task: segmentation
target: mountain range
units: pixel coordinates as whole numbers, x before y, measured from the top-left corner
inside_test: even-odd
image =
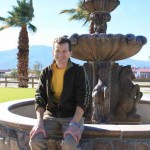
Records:
[[[48,65],[53,61],[52,52],[52,47],[41,45],[33,45],[35,46],[30,46],[29,57],[29,68],[33,69],[34,64],[39,63],[44,67]],[[17,68],[17,54],[18,50],[17,49],[14,49],[10,50],[0,51],[0,70],[5,69],[10,69]],[[130,58],[122,60],[116,62],[120,64],[121,65],[125,66],[127,65],[131,65],[132,67],[141,68],[150,68],[150,61],[135,60]],[[73,62],[80,63],[78,64],[83,64],[84,62],[85,61],[76,60],[78,59],[71,58]]]

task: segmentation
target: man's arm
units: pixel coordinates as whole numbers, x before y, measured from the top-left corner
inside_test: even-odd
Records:
[[[73,122],[79,122],[81,118],[82,117],[84,112],[82,108],[79,106],[77,106],[75,113],[72,120],[70,121]]]
[[[81,110],[82,108],[84,112],[85,112],[88,105],[89,105],[89,101],[91,97],[91,89],[87,73],[84,67],[80,67],[76,75],[75,80],[76,80],[75,83],[75,94],[76,98],[75,98],[77,103],[76,105],[80,107],[81,107]]]
[[[64,138],[65,138],[67,134],[71,134],[74,138],[77,143],[78,143],[81,137],[81,132],[79,128],[79,122],[82,117],[84,112],[82,108],[79,106],[77,106],[76,109],[75,113],[70,123],[68,128],[64,133]]]
[[[39,121],[43,121],[43,115],[45,110],[43,109],[45,108],[39,107],[38,107],[36,111],[37,120]]]
[[[46,133],[44,127],[43,117],[47,103],[46,82],[47,77],[48,67],[44,69],[43,69],[40,75],[38,86],[36,90],[35,99],[35,106],[36,114],[37,118],[36,123],[32,129],[30,133],[30,138],[33,138],[36,134],[40,132],[46,137]]]
[[[90,88],[89,84],[88,77],[85,70],[83,69],[85,68],[80,67],[80,69],[79,69],[77,74],[76,74],[75,91],[76,98],[75,98],[77,103],[76,110],[74,115],[70,123],[68,128],[64,133],[64,138],[65,138],[67,134],[71,134],[73,136],[77,143],[78,143],[81,137],[82,131],[83,131],[82,126],[80,127],[79,123],[89,102],[90,94]]]
[[[42,132],[40,133],[44,133],[43,134],[46,138],[46,132],[44,127],[43,116],[45,110],[43,109],[45,108],[40,107],[39,106],[36,110],[37,121],[35,125],[32,129],[30,133],[30,138],[32,139],[36,134]]]

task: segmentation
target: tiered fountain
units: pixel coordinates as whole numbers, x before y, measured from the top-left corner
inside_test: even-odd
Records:
[[[121,150],[119,149],[128,150],[148,150],[150,146],[150,119],[149,115],[150,111],[149,107],[150,103],[146,101],[141,101],[142,93],[140,90],[139,85],[135,85],[131,82],[135,77],[130,66],[121,66],[117,63],[115,61],[128,58],[138,53],[146,42],[146,38],[142,36],[136,36],[132,34],[123,35],[121,34],[106,34],[107,23],[110,19],[110,12],[114,10],[119,4],[119,0],[84,0],[83,5],[84,9],[91,12],[91,16],[94,23],[94,34],[86,34],[82,35],[74,34],[69,38],[72,42],[73,52],[73,57],[81,60],[88,61],[84,65],[87,71],[92,89],[93,89],[91,101],[86,113],[86,121],[85,128],[81,142],[81,146],[82,150]],[[0,104],[0,149],[17,150],[28,150],[29,132],[34,124],[35,120],[34,100],[28,100],[16,101]],[[52,147],[55,150],[59,149],[58,142],[56,142],[56,147]],[[62,134],[58,132],[56,136],[62,138]]]
[[[142,94],[138,85],[133,85],[132,81],[135,77],[132,71],[131,66],[120,66],[114,61],[125,59],[130,57],[134,55],[139,52],[142,47],[146,42],[146,38],[142,36],[136,36],[132,34],[123,35],[121,34],[106,34],[107,22],[110,21],[110,12],[114,10],[118,6],[120,2],[117,0],[84,0],[83,5],[84,9],[91,13],[91,18],[94,23],[94,34],[86,34],[82,35],[74,34],[70,37],[73,47],[73,52],[72,57],[89,62],[84,64],[89,76],[91,82],[91,86],[93,90],[93,99],[94,109],[90,108],[88,113],[87,120],[89,121],[93,119],[97,122],[130,123],[140,123],[141,121],[140,116],[136,114],[136,106],[137,102],[142,98]]]

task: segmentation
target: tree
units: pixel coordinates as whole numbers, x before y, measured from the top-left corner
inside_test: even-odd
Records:
[[[68,9],[64,10],[63,10],[59,13],[61,14],[65,13],[70,15],[69,21],[75,20],[80,21],[80,20],[84,21],[84,24],[82,25],[87,25],[85,24],[90,23],[89,32],[89,33],[93,34],[91,33],[94,33],[94,23],[91,18],[90,16],[90,12],[88,12],[88,11],[84,9],[83,5],[83,1],[81,0],[79,0],[79,3],[77,4],[77,8]]]
[[[39,77],[42,69],[42,64],[39,62],[37,60],[33,67],[33,70],[38,77]]]
[[[37,28],[33,25],[32,26],[31,22],[34,17],[34,11],[33,7],[32,0],[31,0],[28,2],[25,1],[27,0],[17,0],[17,2],[18,6],[13,6],[13,10],[12,11],[8,11],[9,16],[7,18],[1,17],[0,18],[1,21],[5,23],[5,25],[1,27],[0,26],[0,31],[7,28],[12,27],[17,27],[21,28],[19,35],[18,46],[18,51],[17,55],[18,63],[18,82],[19,80],[18,86],[20,87],[24,87],[24,88],[28,87],[28,68],[29,50],[29,42],[28,33],[27,29],[32,30],[30,31],[36,32]]]
[[[16,70],[15,68],[11,70],[10,76],[14,78],[18,76],[18,73],[17,68]]]

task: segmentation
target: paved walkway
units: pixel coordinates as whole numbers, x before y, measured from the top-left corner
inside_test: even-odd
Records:
[[[146,100],[150,101],[150,94],[146,94],[144,93],[141,100]]]
[[[141,92],[143,92],[142,100],[146,100],[150,101],[150,88],[142,88],[144,87],[140,88]]]

